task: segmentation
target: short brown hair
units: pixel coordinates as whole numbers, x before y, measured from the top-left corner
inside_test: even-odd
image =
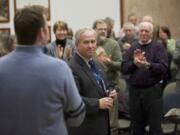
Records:
[[[66,22],[62,21],[58,21],[54,24],[53,29],[54,34],[59,27],[63,29],[68,31],[68,24]]]
[[[93,24],[92,28],[95,29],[96,29],[98,24],[106,24],[107,25],[105,21],[102,19],[97,19],[99,20],[95,20],[95,22]]]
[[[33,5],[31,6],[27,6],[19,10],[16,14],[14,18],[14,25],[15,31],[17,38],[18,43],[24,45],[29,45],[34,44],[35,41],[37,37],[38,31],[39,33],[40,28],[45,26],[45,20],[43,15],[45,15],[45,8],[41,6],[37,5]]]
[[[160,26],[160,28],[163,32],[167,34],[169,40],[170,38],[171,40],[171,32],[169,28],[167,27],[169,26]]]

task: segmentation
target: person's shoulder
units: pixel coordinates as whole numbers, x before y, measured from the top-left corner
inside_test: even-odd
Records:
[[[138,42],[139,38],[136,36],[134,36],[132,40],[132,44],[134,42]]]
[[[67,43],[73,43],[73,40],[68,38],[66,39],[67,41]]]
[[[109,42],[116,43],[118,42],[114,39],[110,38],[106,38],[106,42]]]
[[[176,40],[176,46],[180,47],[180,40]]]
[[[107,43],[105,44],[111,44],[113,46],[119,46],[118,42],[114,39],[110,38],[106,38],[105,42]]]
[[[119,37],[115,40],[118,42],[123,42],[123,38]]]
[[[47,50],[54,48],[55,45],[56,47],[56,42],[55,41],[48,43],[45,47],[47,48],[45,49],[49,49]]]
[[[0,58],[0,64],[4,62],[4,60],[5,62],[7,58],[8,59],[10,54],[6,54],[8,55],[5,55],[1,57]]]
[[[156,41],[158,40],[154,40],[150,43],[151,45],[152,46],[156,48],[164,48],[165,50],[165,48],[162,42]]]
[[[130,47],[135,47],[135,48],[139,46],[140,44],[139,45],[139,41],[140,40],[136,39],[131,43],[132,46]]]
[[[70,68],[68,64],[69,63],[67,63],[63,60],[55,58],[51,58],[52,60],[51,61],[51,65],[48,67],[53,70],[52,71],[52,72],[62,74],[67,75],[68,72],[68,75],[71,71],[70,72]]]
[[[75,44],[73,40],[68,38],[66,40],[68,41],[66,41],[68,46],[73,47],[74,47],[74,43]]]
[[[48,63],[52,65],[66,66],[67,64],[65,61],[54,57],[49,56],[45,54],[44,55],[44,59],[48,65]]]
[[[82,62],[77,59],[81,59],[79,58],[74,58],[76,57],[80,57],[78,56],[73,56],[68,63],[68,64],[71,68],[75,67],[80,66]]]
[[[77,72],[81,71],[82,67],[83,69],[86,63],[85,62],[79,55],[75,54],[72,58],[68,63],[69,67],[71,68],[73,72]]]
[[[173,44],[177,43],[176,42],[176,40],[172,38],[170,39],[168,39],[168,43]]]
[[[164,46],[162,42],[159,42],[155,40],[150,43],[150,47],[153,51],[155,54],[159,52],[163,53],[163,52],[167,53],[166,47]]]

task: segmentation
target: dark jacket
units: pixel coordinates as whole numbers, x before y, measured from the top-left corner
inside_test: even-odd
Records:
[[[154,41],[148,44],[142,45],[139,44],[139,42],[135,42],[132,46],[127,52],[124,57],[122,64],[122,72],[125,74],[130,74],[129,83],[134,86],[139,87],[147,87],[152,86],[158,83],[163,79],[163,75],[166,74],[168,65],[168,59],[167,54],[163,45]],[[139,68],[133,63],[133,59],[134,51],[135,50],[137,49],[139,49],[143,52],[145,52],[145,56],[148,62],[150,62],[151,65],[149,69]]]
[[[77,54],[75,54],[75,56],[71,59],[70,64],[77,86],[80,94],[82,98],[85,103],[86,109],[86,116],[84,121],[79,128],[69,128],[69,135],[108,135],[109,133],[109,125],[108,110],[105,110],[99,109],[99,99],[104,97],[105,96],[105,92],[99,87],[97,82],[95,78],[90,70],[88,66],[82,58]]]

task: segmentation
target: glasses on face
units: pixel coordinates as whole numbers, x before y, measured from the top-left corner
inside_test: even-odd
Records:
[[[107,31],[107,28],[97,28],[98,31]]]

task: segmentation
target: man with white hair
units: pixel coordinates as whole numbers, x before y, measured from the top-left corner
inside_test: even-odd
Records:
[[[129,90],[130,96],[130,112],[132,123],[133,135],[145,135],[145,128],[148,124],[150,128],[150,135],[162,135],[161,123],[162,101],[162,91],[160,83],[164,74],[166,73],[168,65],[168,60],[167,55],[165,49],[161,44],[156,42],[157,41],[152,40],[153,26],[150,22],[142,22],[139,26],[139,41],[135,42],[125,55],[122,64],[122,72],[126,74],[130,74],[129,82],[130,86]]]

